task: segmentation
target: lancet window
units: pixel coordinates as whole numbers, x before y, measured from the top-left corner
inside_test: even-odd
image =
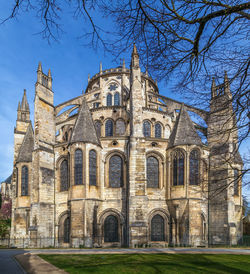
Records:
[[[158,188],[159,186],[159,163],[158,159],[152,156],[151,156],[147,158],[147,187],[152,188]]]
[[[151,137],[151,125],[149,121],[144,121],[143,126],[143,133],[144,137]]]
[[[173,161],[173,185],[184,185],[184,155],[182,151],[181,150],[177,150],[174,152]]]
[[[115,106],[119,106],[120,104],[120,96],[119,92],[116,92],[114,96],[114,104]]]
[[[116,135],[121,136],[125,134],[125,123],[122,119],[118,119],[116,122],[116,126],[115,129]]]
[[[106,101],[107,105],[108,106],[112,106],[112,94],[108,93],[107,98],[106,97],[107,103]]]
[[[78,149],[75,152],[75,166],[74,170],[75,174],[75,185],[79,185],[83,184],[83,159],[82,150]]]
[[[65,158],[65,160],[63,160],[60,166],[60,189],[61,191],[65,191],[68,190],[68,162]]]
[[[111,157],[109,161],[109,186],[113,188],[123,187],[123,161],[121,157],[117,155],[115,155]]]
[[[239,195],[239,173],[238,169],[234,169],[234,185],[233,183],[234,187],[234,195]]]
[[[160,123],[156,123],[155,126],[155,138],[161,138],[162,136],[162,127]]]
[[[199,183],[199,152],[196,150],[192,150],[189,157],[189,184],[192,185],[198,185]]]
[[[97,184],[97,155],[95,150],[90,150],[89,155],[89,185],[96,186]]]
[[[100,121],[96,121],[95,123],[95,127],[97,135],[97,137],[100,137],[101,135],[101,122]]]
[[[105,133],[106,137],[113,136],[113,121],[109,119],[109,120],[106,121],[105,128]]]
[[[23,196],[27,196],[28,194],[28,168],[27,166],[23,166],[22,168],[21,179],[21,195]]]

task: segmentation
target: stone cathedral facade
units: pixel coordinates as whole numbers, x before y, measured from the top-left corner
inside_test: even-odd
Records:
[[[222,84],[216,85],[215,80],[212,81],[210,108],[209,112],[174,100],[159,94],[157,83],[145,73],[141,72],[137,50],[134,46],[129,70],[124,63],[121,67],[105,70],[100,66],[100,72],[90,78],[84,94],[55,106],[51,72],[44,74],[40,63],[37,72],[37,81],[35,87],[34,112],[34,129],[30,120],[30,111],[25,92],[18,106],[16,126],[14,132],[14,166],[11,185],[13,203],[12,216],[11,239],[22,239],[30,247],[55,245],[64,247],[93,246],[159,246],[180,245],[203,246],[209,244],[235,244],[242,237],[242,206],[241,183],[239,177],[243,164],[238,151],[238,138],[231,100],[232,96],[227,75]],[[193,111],[206,122],[207,128],[192,121],[189,115]],[[198,131],[207,136],[207,142],[203,144]]]

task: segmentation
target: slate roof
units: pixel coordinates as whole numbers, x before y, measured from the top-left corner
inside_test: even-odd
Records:
[[[172,132],[170,136],[169,143],[168,147],[172,147],[180,145],[202,145],[202,142],[187,111],[186,110],[184,104],[182,104],[179,115],[177,119]]]
[[[86,143],[90,143],[98,145],[100,145],[100,142],[98,137],[97,136],[96,130],[94,124],[91,113],[90,112],[85,98],[83,98],[82,104],[79,110],[78,115],[69,143],[82,142]]]
[[[10,176],[0,183],[4,183],[11,184],[12,174]]]
[[[26,132],[25,137],[24,137],[22,145],[21,145],[19,153],[17,158],[17,162],[31,162],[32,160],[32,154],[34,147],[34,139],[32,126],[30,123],[29,125]]]

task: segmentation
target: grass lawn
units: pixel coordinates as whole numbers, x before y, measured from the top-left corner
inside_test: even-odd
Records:
[[[99,273],[103,274],[138,273],[200,273],[250,273],[250,255],[226,255],[218,254],[220,255],[204,254],[113,254],[79,255],[60,255],[40,254],[39,256],[58,267],[70,273]]]

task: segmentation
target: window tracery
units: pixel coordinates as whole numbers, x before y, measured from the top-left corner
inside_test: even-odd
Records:
[[[68,190],[68,162],[65,158],[65,160],[63,160],[60,166],[60,191],[64,191]]]
[[[106,137],[113,136],[113,121],[109,119],[109,120],[106,121],[105,128],[105,135]]]
[[[117,155],[115,155],[111,157],[109,161],[109,186],[113,188],[118,188],[123,186],[123,161],[121,157]]]
[[[80,149],[77,149],[75,152],[75,166],[74,170],[75,174],[75,185],[79,185],[83,184],[83,162],[82,157],[83,159],[82,152]]]
[[[27,166],[23,166],[22,168],[21,179],[21,195],[23,196],[27,196],[28,194],[28,168]]]
[[[158,159],[152,156],[151,156],[147,158],[147,187],[150,188],[158,188],[159,186],[159,163]]]
[[[96,186],[97,184],[97,158],[96,151],[94,150],[90,150],[89,155],[89,185]]]
[[[184,185],[184,155],[181,150],[177,150],[174,152],[173,161],[173,185]]]
[[[143,124],[143,133],[144,137],[151,137],[151,125],[149,121],[144,121]]]
[[[195,149],[191,151],[189,158],[189,184],[192,185],[198,185],[199,183],[199,152]]]

